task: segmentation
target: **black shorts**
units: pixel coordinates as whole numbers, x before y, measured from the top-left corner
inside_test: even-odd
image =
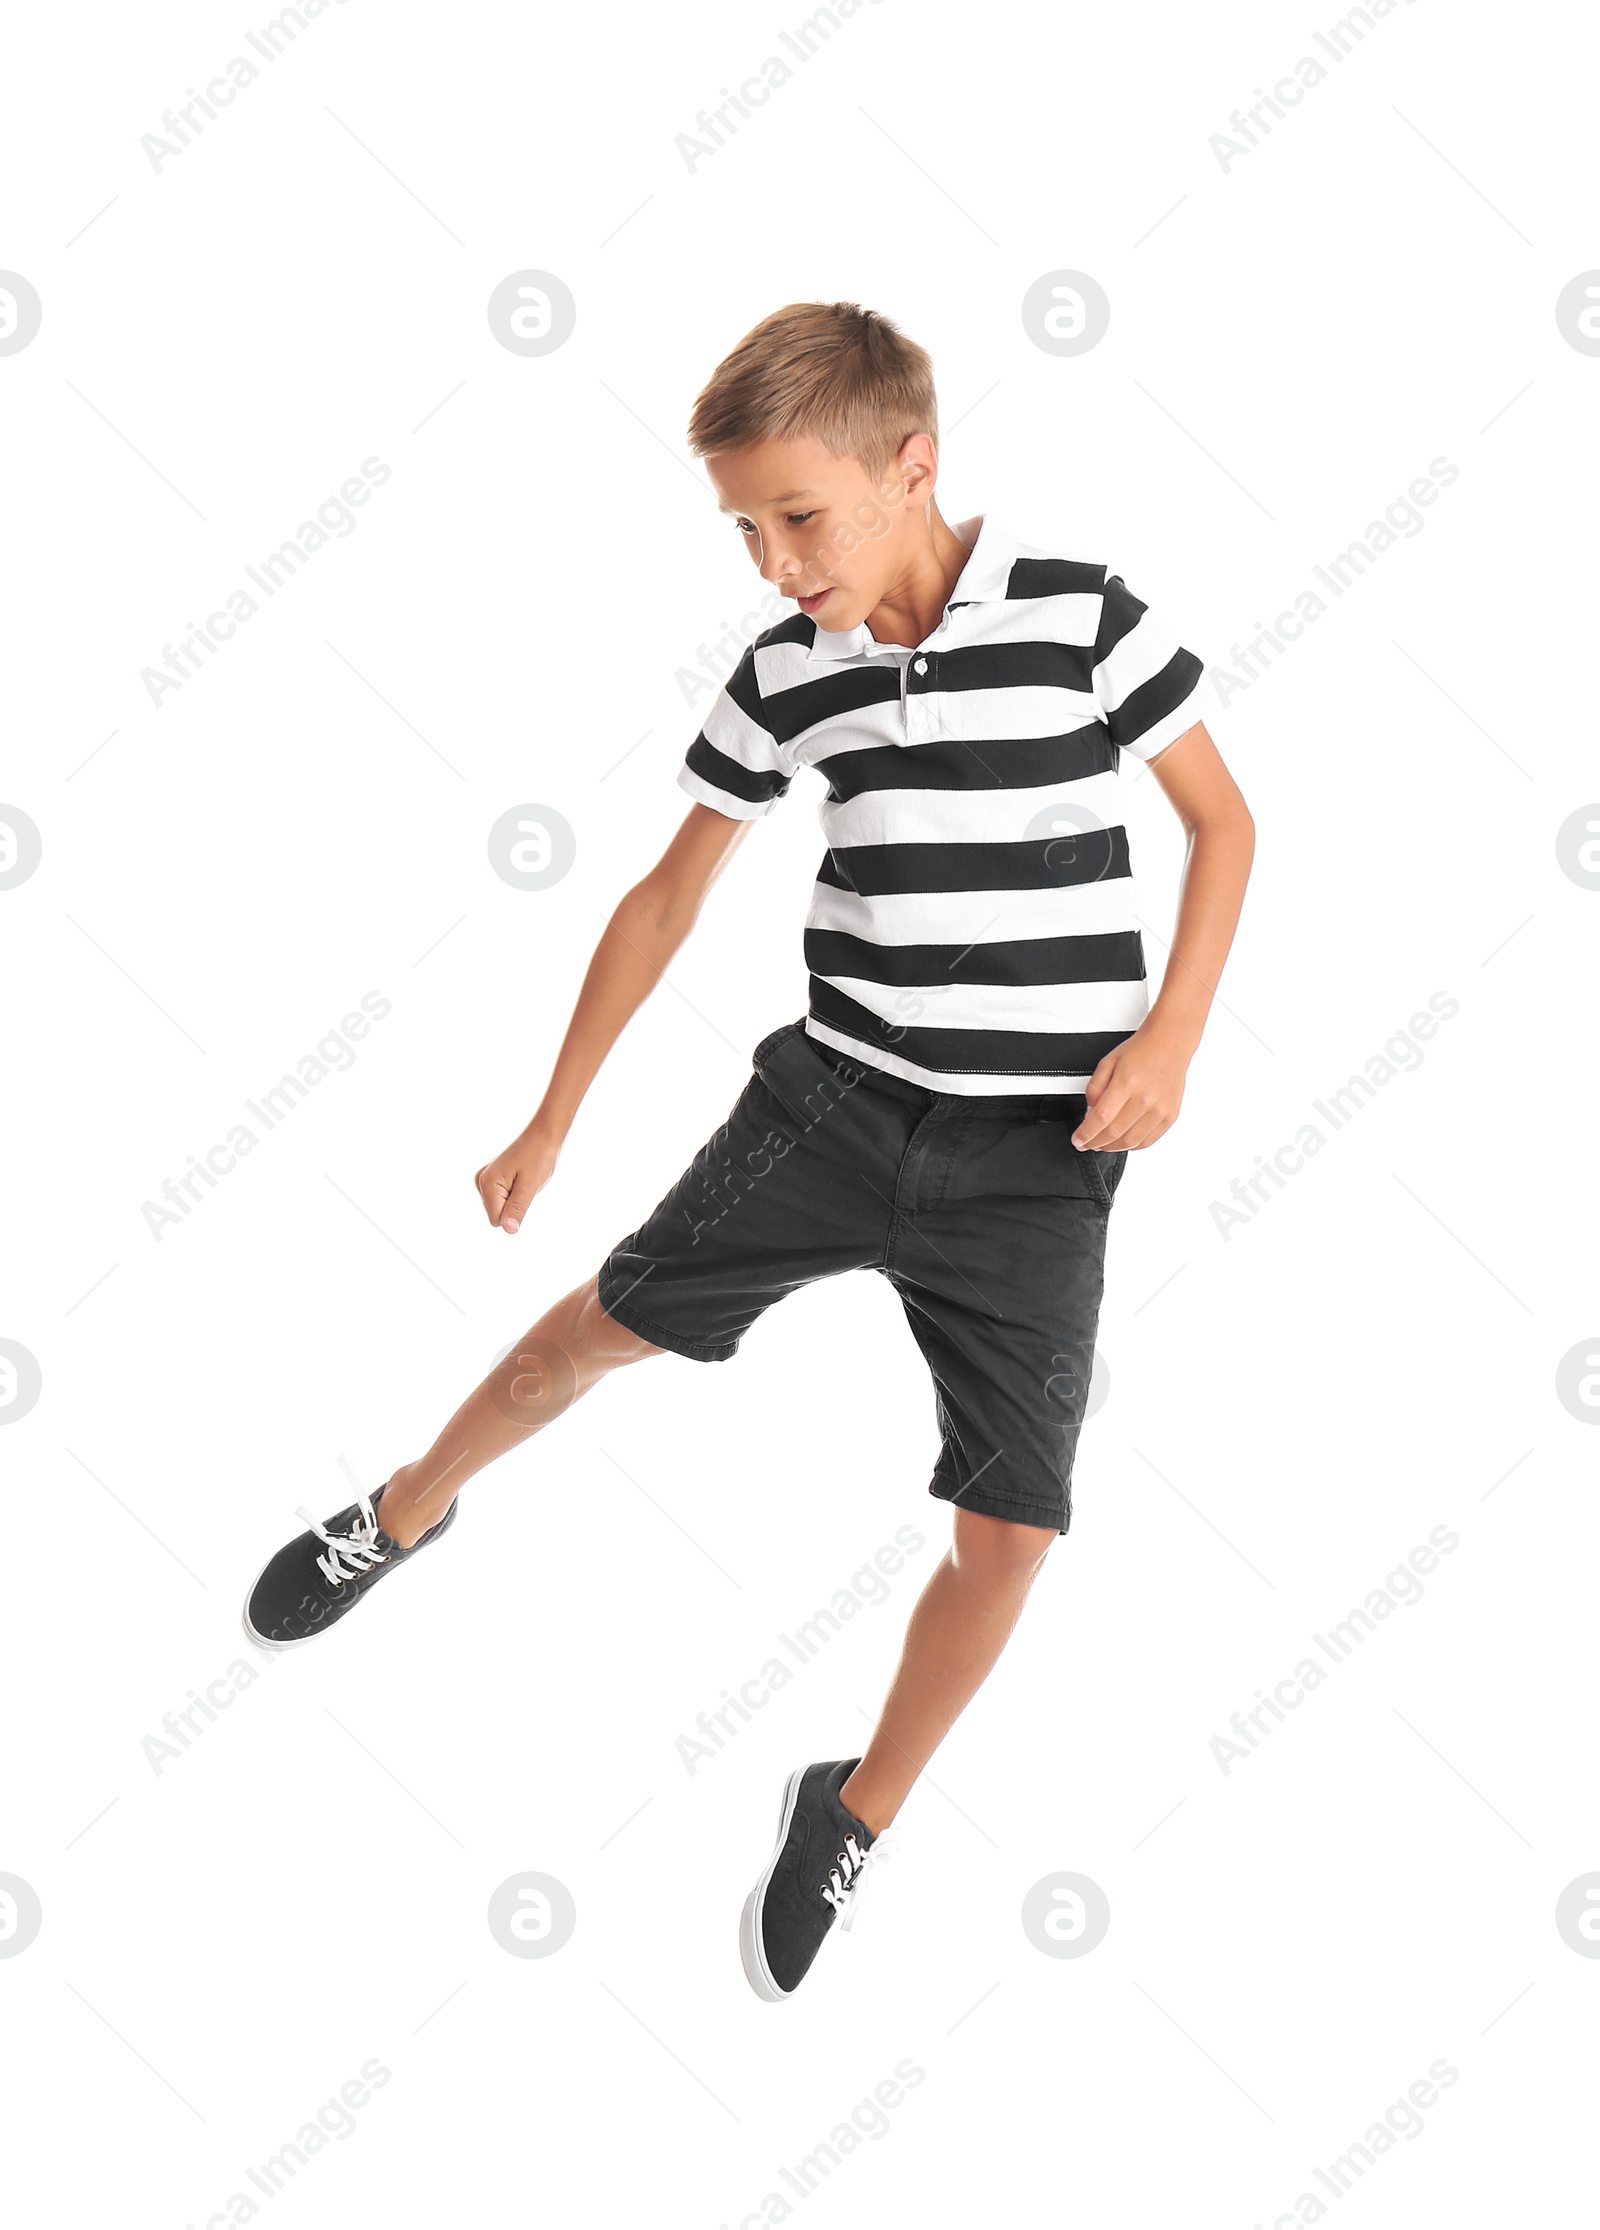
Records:
[[[752,1076],[726,1120],[643,1224],[614,1248],[599,1271],[598,1296],[607,1313],[651,1344],[695,1360],[727,1360],[763,1309],[803,1285],[852,1269],[877,1269],[894,1285],[933,1377],[943,1449],[928,1489],[934,1496],[1002,1519],[1067,1531],[1073,1458],[1089,1392],[1108,1217],[1127,1153],[1075,1149],[1069,1137],[1086,1107],[1081,1094],[975,1097],[935,1093],[835,1052],[792,1022],[756,1047]]]

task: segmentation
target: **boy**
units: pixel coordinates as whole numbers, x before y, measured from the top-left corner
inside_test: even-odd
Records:
[[[937,420],[930,358],[880,315],[838,303],[792,305],[761,322],[720,365],[694,405],[689,441],[763,577],[797,608],[747,648],[690,748],[678,782],[696,801],[658,865],[622,899],[595,952],[543,1100],[524,1132],[475,1178],[490,1224],[516,1233],[609,1049],[690,931],[707,891],[801,765],[823,774],[826,846],[805,929],[810,1011],[762,1041],[740,1100],[670,1193],[582,1287],[555,1304],[450,1420],[431,1449],[384,1485],[278,1552],[248,1597],[246,1628],[266,1646],[296,1646],[344,1615],[380,1577],[448,1529],[465,1479],[559,1414],[615,1367],[663,1352],[722,1361],[768,1304],[814,1279],[871,1266],[891,1279],[932,1372],[944,1445],[929,1491],[954,1505],[952,1546],[917,1602],[881,1719],[863,1756],[797,1767],[784,1790],[776,1847],[741,1916],[742,1965],[764,2000],[790,1997],[840,1915],[849,1926],[865,1872],[914,1781],[997,1659],[1052,1540],[1069,1527],[1071,1469],[1092,1363],[1107,1220],[1128,1157],[1169,1129],[1238,917],[1254,842],[1251,819],[1197,713],[1202,668],[1107,568],[1018,549],[988,517],[951,528],[936,505]],[[1146,760],[1189,833],[1180,911],[1159,996],[1150,1004],[1116,791],[1120,752]]]

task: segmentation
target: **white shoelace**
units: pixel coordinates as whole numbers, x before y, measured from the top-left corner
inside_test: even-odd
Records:
[[[310,1510],[301,1505],[297,1513],[325,1545],[326,1553],[317,1556],[317,1567],[332,1585],[341,1586],[349,1579],[359,1576],[387,1560],[386,1555],[377,1550],[375,1543],[379,1529],[373,1505],[366,1492],[358,1495],[359,1514],[350,1532],[342,1535],[329,1532]]]
[[[838,1914],[841,1931],[850,1930],[860,1909],[865,1882],[875,1870],[875,1863],[892,1857],[899,1848],[899,1837],[896,1828],[888,1827],[881,1831],[864,1853],[853,1833],[847,1833],[843,1849],[836,1854],[829,1879],[822,1887],[822,1894]]]

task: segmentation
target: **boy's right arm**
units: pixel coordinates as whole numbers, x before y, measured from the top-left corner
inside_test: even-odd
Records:
[[[696,802],[656,867],[622,898],[596,948],[541,1104],[521,1134],[507,1149],[477,1172],[475,1182],[490,1222],[510,1234],[517,1232],[529,1202],[549,1179],[580,1102],[626,1023],[652,990],[697,919],[704,897],[755,822],[736,820]]]

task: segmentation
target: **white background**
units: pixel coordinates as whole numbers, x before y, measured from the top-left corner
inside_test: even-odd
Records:
[[[18,2220],[160,2226],[352,2220],[724,2224],[808,2220],[1236,2225],[1319,2220],[1302,2193],[1366,2225],[1566,2218],[1593,2176],[1583,2137],[1599,1966],[1558,1935],[1557,1894],[1600,1864],[1592,1753],[1595,1433],[1556,1398],[1560,1359],[1592,1340],[1595,894],[1561,870],[1555,832],[1593,798],[1594,359],[1557,331],[1557,293],[1596,264],[1592,24],[1574,9],[1399,5],[1337,66],[1312,41],[1335,9],[867,6],[692,171],[674,143],[803,13],[431,7],[335,5],[159,173],[139,141],[246,46],[248,8],[30,10],[10,28],[0,261],[39,290],[40,335],[1,363],[9,681],[1,797],[41,828],[43,864],[0,902],[10,1096],[0,1331],[38,1359],[43,1394],[5,1430],[5,1781],[0,1862],[42,1901],[39,1939],[0,1967],[0,2089]],[[947,1542],[928,1380],[887,1285],[862,1275],[794,1299],[724,1368],[667,1359],[627,1374],[472,1489],[450,1542],[325,1642],[275,1663],[157,1772],[144,1739],[241,1658],[240,1596],[305,1502],[328,1512],[417,1453],[502,1347],[642,1216],[740,1091],[757,1038],[803,1011],[799,928],[819,849],[806,783],[749,839],[663,989],[628,1030],[520,1238],[487,1231],[470,1180],[534,1107],[595,936],[687,807],[672,778],[698,722],[676,674],[757,600],[748,558],[683,447],[690,402],[717,359],[767,310],[819,296],[871,303],[932,349],[941,385],[945,516],[989,510],[1025,543],[1108,561],[1217,669],[1440,456],[1460,477],[1265,676],[1208,717],[1259,821],[1244,928],[1177,1127],[1121,1188],[1100,1341],[1110,1393],[1083,1437],[1073,1531],[1053,1549],[1011,1647],[901,1815],[907,1848],[790,2005],[760,2005],[740,1974],[734,1931],[792,1764],[861,1749],[916,1591]],[[371,455],[392,475],[330,546],[158,710],[139,676]],[[675,1742],[906,1524],[926,1537],[905,1574],[692,1777]],[[358,1052],[158,1241],[142,1210],[370,990],[392,1004]],[[1459,1544],[1295,1713],[1224,1774],[1210,1745],[1439,1526]],[[1224,1239],[1211,1211],[1439,991],[1460,1010],[1325,1148]],[[554,806],[577,832],[573,872],[531,895],[490,872],[489,825],[518,803]],[[568,1885],[579,1923],[558,1955],[511,1959],[486,1928],[490,1892],[526,1869]],[[537,359],[496,344],[488,294],[523,267],[558,273],[578,302],[573,338]],[[1066,266],[1106,288],[1110,333],[1080,358],[1036,348],[1018,314],[1032,281]],[[1020,1926],[1026,1890],[1062,1870],[1100,1884],[1112,1926],[1087,1957],[1044,1957]],[[371,2060],[390,2078],[274,2200],[245,2180]],[[1153,782],[1128,803],[1152,958],[1172,921],[1179,842]],[[1457,2078],[1341,2200],[1314,2179],[1441,2058]],[[923,2078],[808,2199],[781,2179],[908,2059]],[[1309,53],[1329,77],[1225,171],[1210,137]]]

